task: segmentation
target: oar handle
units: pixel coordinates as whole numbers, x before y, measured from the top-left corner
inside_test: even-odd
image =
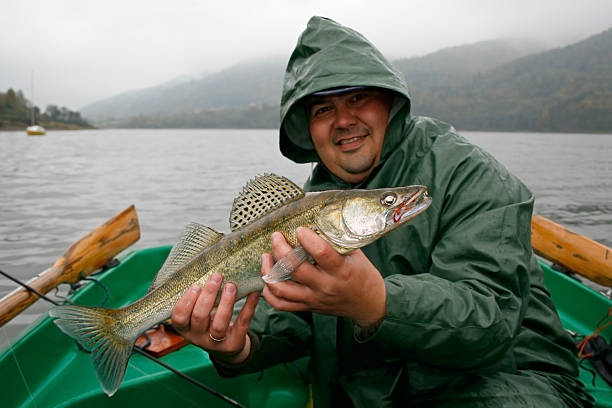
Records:
[[[135,209],[132,205],[92,231],[84,237],[72,244],[64,254],[55,262],[53,266],[27,282],[29,286],[41,293],[44,294],[62,283],[74,283],[98,269],[115,256],[140,238],[140,232],[137,214]],[[39,298],[37,295],[24,288],[18,288],[4,297],[0,301],[0,327],[9,321]]]
[[[534,250],[537,254],[572,271],[581,275],[592,281],[605,286],[612,287],[612,249],[602,244],[565,228],[542,216],[534,215],[531,224],[532,233],[531,237]]]

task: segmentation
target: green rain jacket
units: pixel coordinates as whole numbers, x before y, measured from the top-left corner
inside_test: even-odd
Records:
[[[510,406],[561,406],[560,400],[573,407],[591,404],[578,379],[572,340],[564,331],[543,282],[530,245],[530,221],[534,199],[532,193],[491,156],[459,136],[451,126],[433,119],[411,116],[408,89],[403,78],[371,43],[358,33],[325,18],[313,17],[299,40],[287,67],[281,106],[280,144],[283,155],[298,163],[318,162],[305,188],[310,191],[355,188],[378,188],[421,184],[427,186],[433,201],[429,209],[401,228],[362,249],[384,277],[387,294],[386,315],[375,333],[364,341],[357,340],[351,320],[312,313],[291,313],[275,311],[262,299],[251,325],[252,354],[242,366],[220,367],[221,374],[230,375],[255,371],[304,356],[311,356],[309,369],[315,406],[338,406],[349,402],[360,407],[423,405],[476,406],[490,404],[489,397]],[[314,92],[336,86],[378,86],[396,94],[380,162],[368,178],[358,185],[350,185],[330,173],[318,158],[310,140],[306,114],[301,99]]]

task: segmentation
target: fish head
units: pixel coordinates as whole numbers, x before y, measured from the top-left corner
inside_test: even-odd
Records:
[[[317,227],[323,237],[334,247],[349,250],[362,247],[372,242],[409,221],[427,209],[431,203],[431,197],[427,196],[427,187],[419,185],[402,187],[366,190],[345,190],[331,197],[318,214],[316,221]]]

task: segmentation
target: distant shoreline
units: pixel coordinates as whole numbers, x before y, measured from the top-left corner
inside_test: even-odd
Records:
[[[53,122],[40,122],[39,125],[45,128],[45,130],[78,130],[97,129],[93,126],[88,127],[84,127],[79,125],[69,123]],[[0,131],[19,131],[24,130],[31,124],[25,123],[2,123],[0,120]]]
[[[279,128],[269,127],[192,127],[188,128],[184,127],[93,127],[81,127],[77,125],[69,124],[61,124],[61,127],[49,127],[43,123],[42,126],[47,130],[90,130],[94,129],[101,130],[138,130],[142,129],[151,130],[276,130]],[[607,131],[571,130],[543,130],[521,129],[522,130],[512,129],[507,130],[501,129],[455,129],[459,134],[466,132],[495,133],[516,133],[555,134],[606,135],[612,136],[612,129]],[[11,126],[13,127],[0,126],[0,132],[7,131],[5,132],[24,131],[28,125],[25,124],[20,126]]]
[[[555,129],[506,129],[476,128],[471,129],[454,127],[458,133],[465,132],[483,132],[506,133],[548,133],[571,134],[599,134],[612,135],[612,129],[597,131],[582,129],[569,129],[565,130]],[[278,127],[236,127],[228,126],[206,127],[158,127],[136,126],[107,126],[99,126],[96,128],[101,130],[110,129],[114,129],[129,130],[133,129],[166,130],[194,130],[198,129],[237,130],[278,130]]]

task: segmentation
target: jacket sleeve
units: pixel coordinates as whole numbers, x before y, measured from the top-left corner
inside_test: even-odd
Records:
[[[306,356],[310,353],[311,337],[311,328],[309,324],[310,313],[294,313],[278,311],[271,307],[264,299],[260,299],[256,311],[249,328],[249,335],[251,342],[251,352],[246,361],[238,365],[225,364],[222,362],[211,359],[219,374],[224,377],[233,377],[238,375],[260,371],[278,364],[294,360]]]
[[[430,260],[425,267],[407,274],[393,273],[385,278],[387,294],[387,312],[377,331],[364,342],[385,357],[415,360],[428,365],[463,370],[494,365],[510,346],[518,332],[528,299],[530,262],[533,255],[530,242],[530,226],[533,198],[527,188],[484,152],[476,149],[470,153],[478,157],[462,161],[459,165],[436,180],[436,207],[420,225],[427,230],[428,242],[422,245],[430,252],[420,255]]]

